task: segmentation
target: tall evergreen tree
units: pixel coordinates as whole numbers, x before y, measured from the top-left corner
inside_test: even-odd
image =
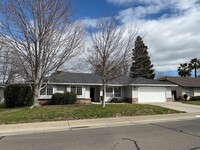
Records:
[[[132,65],[130,69],[130,75],[132,78],[137,77],[143,77],[153,79],[155,77],[155,73],[153,68],[153,64],[151,64],[150,56],[149,55],[147,50],[148,48],[144,43],[142,38],[139,35],[136,39],[135,44],[135,48],[133,50]]]

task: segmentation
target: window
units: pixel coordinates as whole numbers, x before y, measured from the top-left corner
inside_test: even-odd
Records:
[[[77,86],[71,86],[71,92],[77,95],[82,95],[82,87],[81,86],[75,87]]]
[[[114,87],[114,97],[121,97],[121,87]]]
[[[107,87],[106,90],[106,97],[121,97],[121,87]]]
[[[77,87],[77,95],[82,95],[82,87]]]
[[[47,86],[47,95],[53,95],[53,86]]]
[[[194,89],[192,88],[187,88],[186,87],[185,92],[188,96],[194,96]]]
[[[113,87],[106,87],[106,97],[113,97]]]
[[[76,87],[75,86],[71,86],[71,93],[77,94],[76,93]]]

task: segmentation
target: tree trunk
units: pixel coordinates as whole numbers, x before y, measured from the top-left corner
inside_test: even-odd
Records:
[[[102,103],[102,107],[105,107],[105,103],[106,95],[106,85],[103,81],[103,96]]]
[[[197,76],[197,68],[195,63],[195,69],[194,67],[195,75],[195,79]]]
[[[34,84],[33,87],[33,93],[34,91],[33,99],[33,101],[34,99],[33,104],[30,108],[32,109],[32,108],[40,106],[39,103],[38,98],[39,100],[40,90],[40,85]]]

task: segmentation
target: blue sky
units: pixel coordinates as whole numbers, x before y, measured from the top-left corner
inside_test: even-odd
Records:
[[[122,24],[133,28],[135,23],[139,29],[139,34],[144,35],[144,40],[145,44],[149,47],[149,52],[154,66],[157,71],[163,71],[176,70],[180,63],[188,62],[190,60],[195,57],[200,58],[200,0],[73,0],[73,6],[76,13],[76,17],[83,21],[86,26],[95,26],[95,22],[100,18],[105,16],[105,14],[111,16],[116,16]]]
[[[107,2],[106,0],[73,0],[73,4],[75,11],[75,15],[80,18],[97,18],[101,17],[106,14],[115,15],[119,11],[119,7]]]

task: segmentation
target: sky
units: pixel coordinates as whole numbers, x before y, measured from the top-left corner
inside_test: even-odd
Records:
[[[152,62],[156,71],[169,71],[176,70],[180,63],[189,62],[193,58],[200,58],[200,0],[73,0],[72,4],[74,9],[76,19],[82,20],[86,27],[95,26],[95,21],[103,17],[110,17],[114,16],[118,18],[121,23],[131,28],[136,27],[132,25],[135,24],[139,29],[139,33],[143,38],[144,42],[148,47],[149,54]]]

